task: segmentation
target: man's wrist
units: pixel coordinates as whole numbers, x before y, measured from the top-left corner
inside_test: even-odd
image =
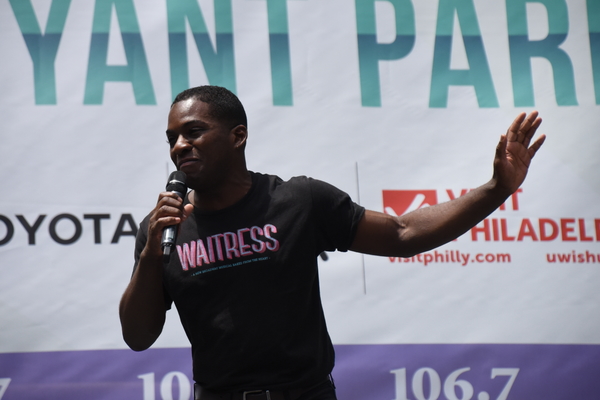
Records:
[[[501,184],[498,179],[492,178],[486,185],[490,195],[498,204],[498,206],[504,203],[515,191]]]

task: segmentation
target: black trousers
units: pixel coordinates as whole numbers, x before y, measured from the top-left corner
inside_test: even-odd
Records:
[[[327,381],[317,386],[302,394],[297,400],[337,400],[335,389],[333,382]]]
[[[240,392],[234,393],[217,393],[204,390],[195,384],[194,396],[195,400],[266,400],[270,399],[277,400],[337,400],[334,384],[332,380],[327,379],[322,382],[301,393],[297,391],[284,391],[265,393],[267,392],[247,392],[245,395]]]

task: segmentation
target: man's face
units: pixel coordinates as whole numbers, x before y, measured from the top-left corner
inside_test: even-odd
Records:
[[[234,158],[236,154],[236,138],[232,131],[232,127],[209,115],[210,105],[195,99],[187,99],[174,104],[170,111],[168,120],[167,137],[170,147],[170,156],[177,169],[186,173],[188,186],[197,190],[205,189],[218,184],[224,180],[232,167]]]

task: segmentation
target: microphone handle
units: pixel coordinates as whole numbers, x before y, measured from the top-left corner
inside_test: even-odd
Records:
[[[163,231],[163,234],[161,243],[163,252],[163,262],[169,262],[171,252],[175,244],[177,236],[177,232],[178,228],[177,225],[167,226]],[[177,194],[182,200],[185,195],[177,191],[171,192]]]

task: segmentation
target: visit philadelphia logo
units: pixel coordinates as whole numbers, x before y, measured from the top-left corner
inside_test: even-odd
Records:
[[[582,218],[568,217],[560,218],[538,217],[522,217],[521,202],[528,200],[522,188],[516,192],[495,212],[462,236],[456,241],[513,243],[520,242],[540,243],[545,242],[579,245],[577,250],[570,250],[565,253],[546,253],[546,261],[550,263],[600,263],[600,250],[580,250],[581,245],[596,243],[600,242],[600,218]],[[432,206],[440,202],[454,199],[467,193],[470,189],[463,189],[458,192],[451,189],[441,190],[382,190],[384,212],[390,215],[399,216],[424,207]],[[469,254],[456,250],[438,250],[408,259],[389,258],[393,262],[417,262],[425,265],[442,262],[459,263],[463,266],[475,262],[512,262],[511,253],[477,254]]]

